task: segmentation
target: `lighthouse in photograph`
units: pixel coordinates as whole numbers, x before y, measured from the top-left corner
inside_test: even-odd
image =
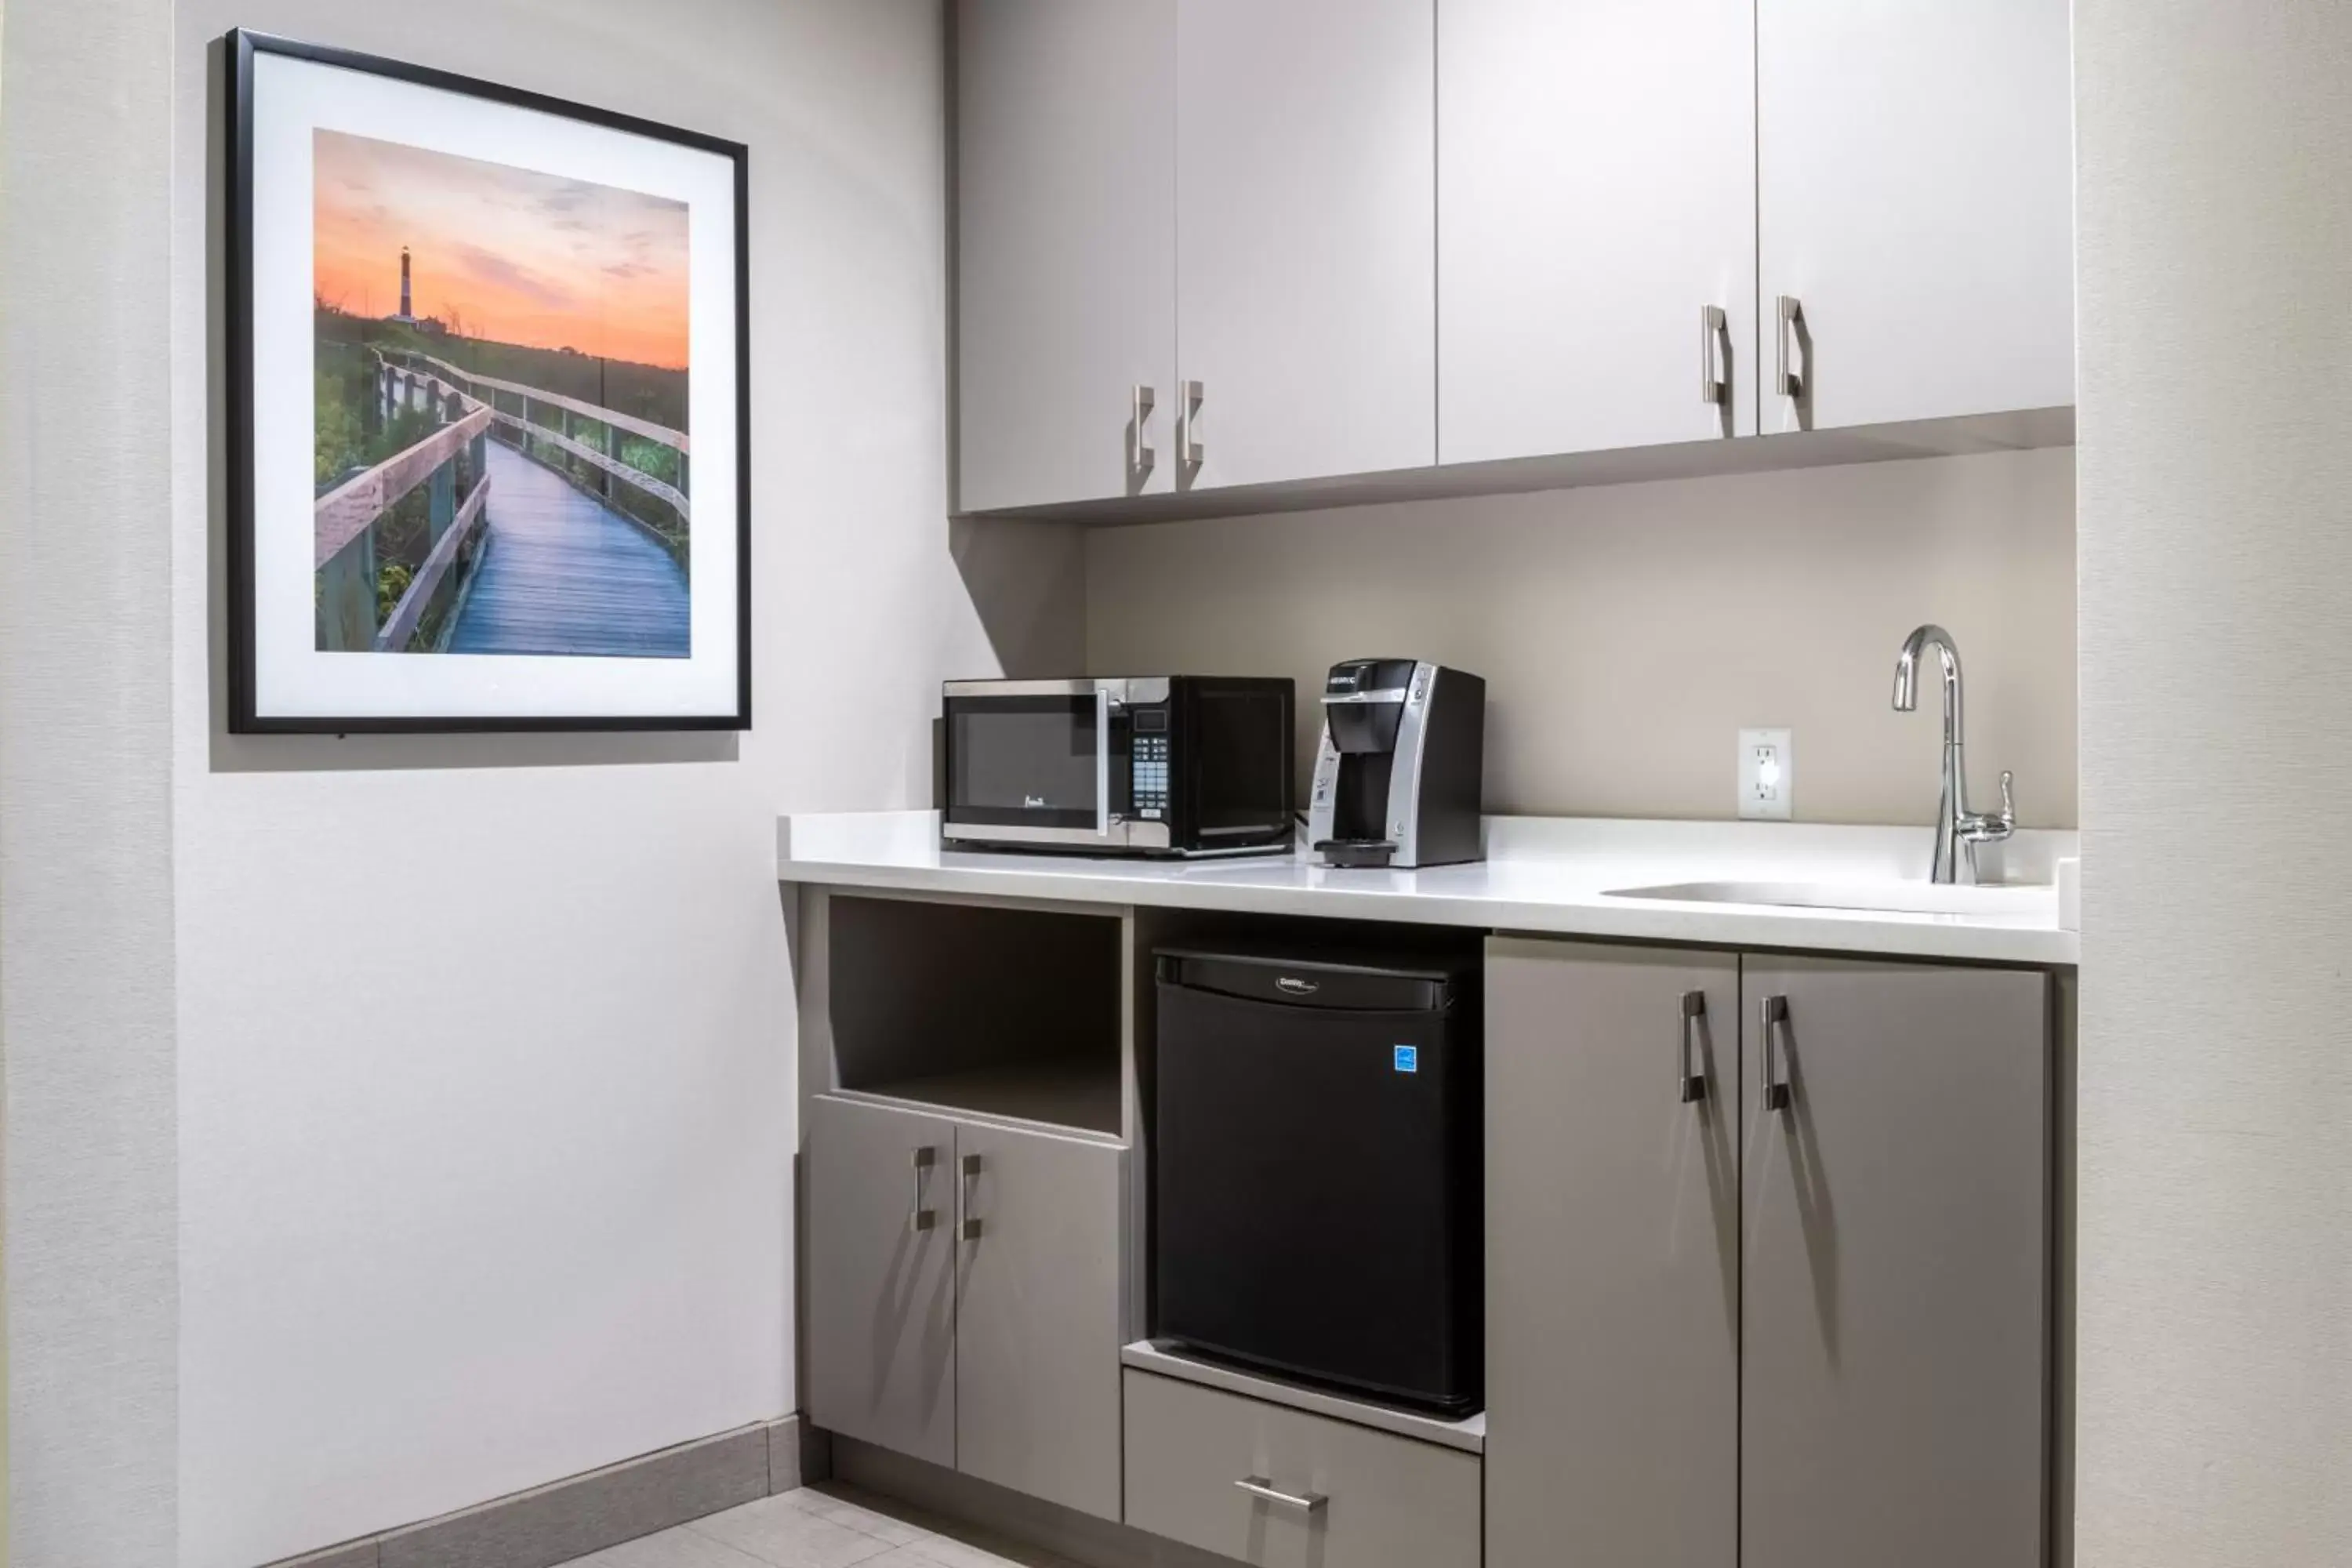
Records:
[[[400,324],[417,325],[412,308],[411,253],[404,245],[400,252],[400,305],[398,312],[387,320]]]

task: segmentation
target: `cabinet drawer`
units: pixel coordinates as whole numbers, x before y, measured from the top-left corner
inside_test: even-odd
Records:
[[[1126,1519],[1128,1525],[1265,1568],[1479,1568],[1481,1463],[1472,1455],[1129,1369],[1125,1373]],[[1312,1509],[1265,1500],[1236,1485],[1247,1479],[1295,1498],[1320,1498]]]

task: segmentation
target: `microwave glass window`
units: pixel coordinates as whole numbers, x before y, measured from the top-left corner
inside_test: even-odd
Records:
[[[1193,763],[1194,820],[1202,837],[1265,830],[1284,823],[1287,793],[1282,786],[1291,767],[1292,739],[1282,696],[1270,691],[1210,691],[1201,694],[1192,716],[1200,743],[1192,750]]]
[[[948,811],[951,820],[980,825],[1093,828],[1097,825],[1098,735],[1097,699],[1089,696],[955,698],[948,701],[950,769]]]

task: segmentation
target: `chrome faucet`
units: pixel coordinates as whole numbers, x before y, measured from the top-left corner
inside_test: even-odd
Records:
[[[2000,774],[2001,810],[1998,816],[1970,813],[1968,808],[1964,743],[1962,678],[1959,657],[1949,633],[1933,624],[1918,627],[1907,637],[1899,653],[1893,694],[1893,708],[1901,713],[1916,710],[1918,664],[1931,645],[1940,656],[1944,689],[1942,785],[1931,881],[1941,884],[1973,884],[1977,881],[1976,847],[1981,842],[2007,839],[2015,828],[2011,772]]]

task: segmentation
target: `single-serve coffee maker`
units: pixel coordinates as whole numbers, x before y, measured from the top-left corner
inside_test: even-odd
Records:
[[[1395,658],[1345,661],[1331,668],[1322,697],[1325,722],[1312,784],[1308,825],[1309,843],[1318,860],[1327,866],[1414,868],[1480,860],[1485,681],[1476,676],[1427,662]]]

